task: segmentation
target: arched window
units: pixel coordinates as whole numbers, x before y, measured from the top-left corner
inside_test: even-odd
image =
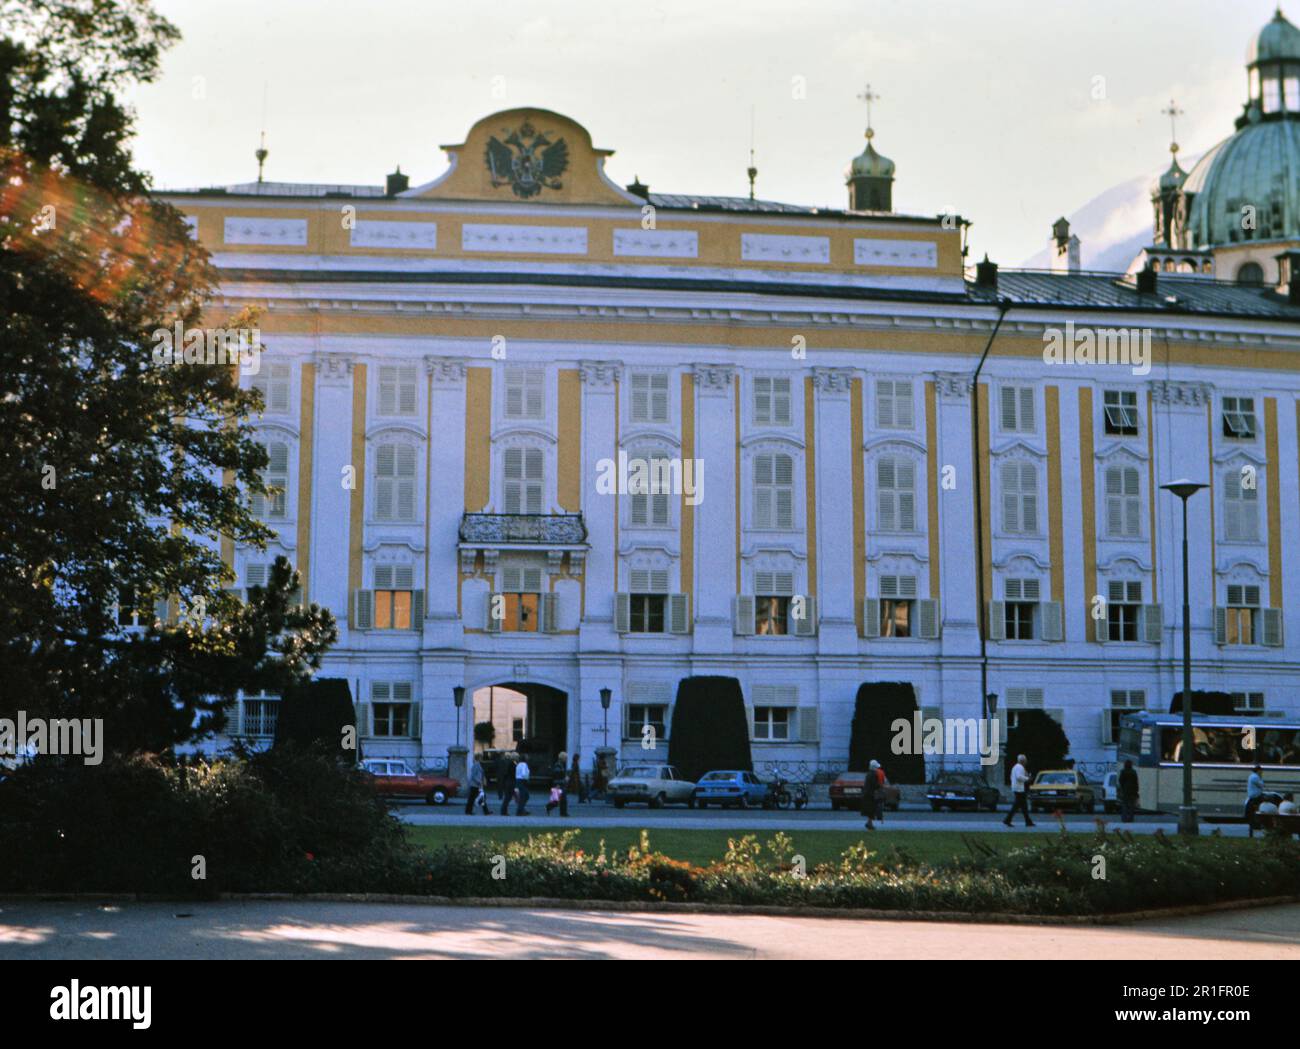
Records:
[[[1252,285],[1262,285],[1264,280],[1264,273],[1262,267],[1256,262],[1246,262],[1237,269],[1236,277],[1237,283]]]
[[[877,527],[881,532],[913,531],[915,527],[915,465],[912,460],[899,456],[885,456],[877,461]]]
[[[1009,533],[1020,534],[1037,534],[1037,469],[1032,463],[1007,463],[1001,467],[1001,480],[1003,507],[1003,530]]]
[[[543,451],[536,448],[507,448],[504,453],[504,512],[508,514],[542,514],[544,470]]]
[[[776,453],[757,455],[754,460],[753,475],[755,499],[755,528],[791,529],[794,525],[793,518],[794,490],[793,481],[793,461],[790,455]]]
[[[251,495],[251,511],[254,516],[273,520],[287,518],[289,479],[289,448],[285,442],[273,441],[266,445],[269,461],[262,478],[264,485],[278,489],[268,496],[256,492]]]
[[[379,445],[376,452],[376,491],[375,514],[377,519],[384,521],[413,521],[415,517],[416,479],[416,452],[412,445],[388,443]]]

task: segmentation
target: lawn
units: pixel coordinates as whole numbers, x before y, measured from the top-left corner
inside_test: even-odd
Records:
[[[945,864],[955,857],[971,855],[962,837],[983,841],[1002,851],[1034,840],[1045,841],[1042,834],[938,831],[793,830],[784,832],[791,836],[795,853],[804,855],[808,868],[837,859],[845,849],[859,842],[868,842],[871,848],[884,856],[894,845],[919,862]],[[650,846],[670,856],[700,866],[722,858],[727,848],[727,839],[751,834],[764,844],[774,832],[720,828],[698,829],[650,828]],[[408,840],[427,848],[487,839],[504,843],[543,833],[542,829],[523,827],[494,827],[484,824],[476,826],[407,826]],[[639,843],[641,830],[634,827],[582,829],[575,844],[589,852],[597,850],[602,839],[609,851],[624,850]]]

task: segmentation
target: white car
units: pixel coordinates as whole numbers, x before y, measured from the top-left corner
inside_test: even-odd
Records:
[[[1113,813],[1119,811],[1118,788],[1118,771],[1110,771],[1105,774],[1102,780],[1103,794],[1103,808],[1106,813]]]
[[[696,783],[682,778],[674,767],[663,765],[632,765],[622,768],[609,782],[607,790],[616,808],[622,808],[628,802],[646,803],[650,808],[661,808],[666,804],[683,803],[693,808]]]

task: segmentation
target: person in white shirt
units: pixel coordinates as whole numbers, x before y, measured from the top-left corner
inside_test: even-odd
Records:
[[[1300,814],[1300,809],[1295,802],[1293,793],[1288,793],[1283,796],[1283,801],[1278,807],[1278,813],[1284,815],[1293,815]]]
[[[528,783],[531,772],[525,757],[521,755],[515,771],[516,816],[528,815],[526,807],[529,798]]]
[[[1019,811],[1023,813],[1026,827],[1035,826],[1029,815],[1027,786],[1030,778],[1027,768],[1027,757],[1022,754],[1018,756],[1016,765],[1012,768],[1010,776],[1013,799],[1012,808],[1003,822],[1005,826],[1011,827],[1015,812]]]

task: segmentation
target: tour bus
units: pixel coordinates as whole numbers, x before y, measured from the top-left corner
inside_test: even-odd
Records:
[[[1192,719],[1194,748],[1193,767],[1193,802],[1202,813],[1240,816],[1244,809],[1247,779],[1254,766],[1260,764],[1267,791],[1283,794],[1291,791],[1300,797],[1300,720],[1268,717],[1225,717],[1194,714]],[[1162,714],[1145,712],[1122,717],[1117,757],[1121,769],[1125,760],[1132,759],[1139,778],[1140,808],[1175,813],[1182,803],[1182,713]]]

